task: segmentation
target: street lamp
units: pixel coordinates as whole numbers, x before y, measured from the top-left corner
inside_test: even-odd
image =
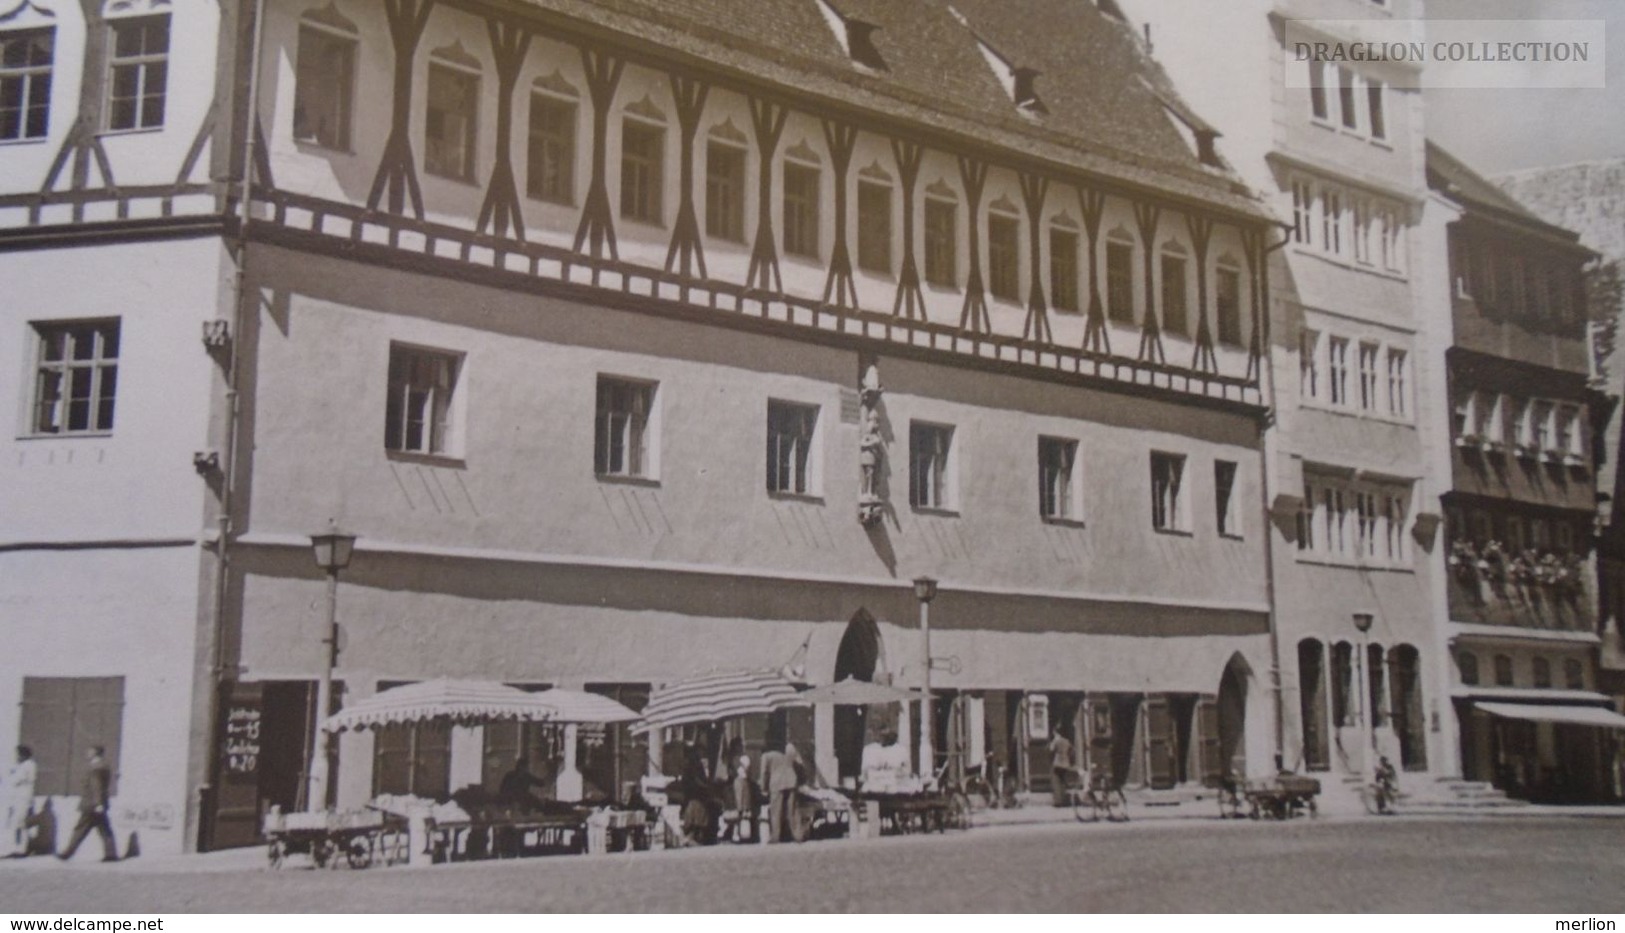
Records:
[[[327,574],[326,619],[323,666],[316,697],[316,720],[311,740],[308,768],[307,806],[312,810],[326,807],[328,781],[328,734],[325,728],[325,720],[330,712],[333,673],[336,661],[337,637],[336,607],[338,575],[350,562],[357,536],[340,531],[334,521],[330,520],[328,530],[310,536],[315,563]]]
[[[1375,698],[1371,694],[1370,672],[1367,668],[1370,662],[1369,634],[1374,622],[1374,615],[1370,613],[1353,613],[1353,624],[1361,636],[1361,645],[1359,663],[1360,681],[1357,685],[1361,703],[1364,746],[1366,750],[1363,755],[1365,771],[1370,772],[1374,765],[1374,754],[1376,746],[1374,726],[1375,709],[1374,705]]]
[[[921,703],[921,731],[919,743],[920,771],[922,777],[929,777],[934,771],[931,683],[931,667],[932,661],[930,644],[929,605],[937,593],[937,580],[926,575],[913,580],[914,594],[919,603],[920,619],[920,629],[922,637],[922,669],[924,697]]]

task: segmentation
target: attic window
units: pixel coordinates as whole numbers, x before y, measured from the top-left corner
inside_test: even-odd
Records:
[[[878,71],[890,70],[873,41],[873,36],[879,27],[874,24],[845,15],[826,0],[814,0],[842,49],[853,62],[863,67]]]
[[[1037,69],[1016,66],[979,36],[975,36],[975,41],[984,58],[1018,109],[1025,114],[1035,116],[1047,114],[1048,110],[1037,94],[1036,81],[1040,73]]]

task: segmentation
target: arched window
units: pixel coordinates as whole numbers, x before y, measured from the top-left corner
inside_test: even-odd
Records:
[[[1472,652],[1462,651],[1457,653],[1457,663],[1461,684],[1468,686],[1474,686],[1480,683],[1478,659]]]
[[[1509,655],[1499,654],[1494,657],[1493,663],[1494,665],[1495,685],[1499,687],[1514,687],[1513,661]]]
[[[1298,645],[1298,666],[1303,763],[1306,769],[1320,771],[1330,767],[1329,738],[1326,725],[1327,713],[1324,647],[1318,639],[1303,639]]]
[[[1553,684],[1551,662],[1546,658],[1537,656],[1532,661],[1532,667],[1533,685],[1537,688],[1551,688]]]
[[[1339,642],[1333,646],[1332,661],[1332,715],[1334,724],[1343,728],[1355,725],[1351,702],[1353,694],[1353,646],[1347,642]]]
[[[1387,723],[1389,716],[1387,697],[1384,688],[1385,672],[1385,649],[1379,644],[1367,645],[1366,677],[1368,682],[1367,707],[1371,714],[1373,726],[1381,726]]]

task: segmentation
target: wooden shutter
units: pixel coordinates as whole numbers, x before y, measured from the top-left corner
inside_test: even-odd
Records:
[[[1219,708],[1216,698],[1210,695],[1204,695],[1199,699],[1196,709],[1197,752],[1198,762],[1197,774],[1203,786],[1214,787],[1219,785],[1225,771],[1219,732]]]
[[[24,677],[19,743],[33,748],[37,765],[36,793],[40,795],[78,795],[85,775],[89,748],[103,745],[113,780],[110,793],[116,794],[121,743],[124,681],[123,677],[96,678],[52,678]]]
[[[1173,727],[1173,720],[1168,700],[1165,696],[1153,695],[1147,697],[1145,704],[1147,736],[1147,763],[1149,784],[1154,789],[1172,788],[1176,782],[1177,765],[1174,759],[1176,744]]]
[[[1082,762],[1090,775],[1099,770],[1110,774],[1112,766],[1113,725],[1110,699],[1107,694],[1091,694],[1085,702],[1085,755]]]

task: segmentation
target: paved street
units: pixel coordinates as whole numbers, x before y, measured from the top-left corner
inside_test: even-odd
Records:
[[[961,835],[769,848],[746,847],[364,871],[261,870],[245,853],[105,866],[88,862],[64,867],[38,861],[0,866],[0,911],[158,912],[163,911],[837,911],[1358,911],[1625,912],[1625,825],[1618,820],[1518,817],[1470,821],[1418,818],[1270,823],[1169,822],[1095,826],[1053,825],[981,829]]]

